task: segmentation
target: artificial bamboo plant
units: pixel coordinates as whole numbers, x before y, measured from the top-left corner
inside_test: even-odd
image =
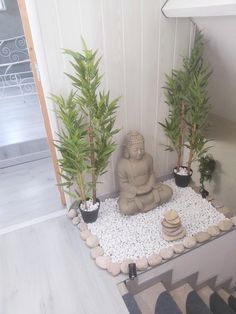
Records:
[[[186,89],[185,74],[183,71],[179,71],[173,70],[170,76],[166,75],[166,79],[167,79],[165,88],[166,92],[166,102],[169,107],[169,114],[167,118],[164,123],[158,122],[164,129],[165,133],[170,140],[170,144],[166,145],[167,146],[166,150],[172,151],[176,151],[177,155],[177,159],[176,166],[178,172],[182,162],[183,150],[185,135],[185,120],[187,109],[187,105],[184,97]]]
[[[85,196],[80,187],[78,196],[86,206],[86,199],[91,196],[95,205],[97,199],[96,190],[97,184],[100,176],[104,174],[108,165],[110,156],[116,147],[113,137],[120,130],[115,128],[116,113],[118,106],[118,98],[111,101],[109,96],[109,92],[99,91],[102,77],[99,73],[99,65],[101,58],[96,58],[97,52],[88,49],[83,39],[82,40],[83,47],[82,52],[77,52],[67,49],[63,51],[74,59],[71,63],[75,72],[74,74],[65,73],[72,81],[73,85],[76,89],[74,93],[71,93],[72,102],[75,104],[74,111],[68,117],[68,128],[76,128],[76,124],[79,129],[77,133],[80,139],[71,139],[74,145],[81,144],[76,150],[78,156],[83,156],[83,160],[76,157],[83,174],[89,174],[89,181],[83,180]],[[59,142],[57,146],[62,154],[63,143],[64,136],[68,134],[63,132],[59,138]],[[61,114],[60,107],[60,99],[54,96],[54,100],[59,106],[59,113],[58,117],[64,122],[65,117]],[[68,169],[62,167],[63,172],[67,174],[61,174],[66,181],[68,178]],[[77,166],[75,161],[72,168]],[[59,164],[63,166],[63,159]],[[74,182],[78,185],[77,181]]]
[[[205,145],[210,141],[204,137],[204,132],[208,124],[207,120],[211,107],[209,103],[208,90],[207,91],[208,84],[208,80],[212,72],[208,66],[204,66],[203,59],[202,54],[203,56],[204,41],[203,34],[197,30],[195,44],[190,58],[183,61],[185,70],[190,78],[186,95],[186,100],[188,104],[188,110],[186,119],[187,127],[188,125],[187,142],[186,147],[189,148],[189,154],[187,168],[189,174],[191,167],[191,165],[194,160],[199,160],[208,150],[210,148]]]
[[[204,131],[207,125],[207,117],[210,110],[207,93],[208,80],[211,74],[211,70],[203,64],[203,56],[204,40],[202,32],[196,29],[195,43],[190,56],[191,57],[183,57],[183,68],[179,70],[173,70],[170,76],[166,75],[166,83],[165,87],[166,102],[169,108],[169,113],[167,118],[164,123],[160,123],[163,128],[166,135],[170,140],[170,144],[166,146],[169,151],[177,151],[177,157],[176,168],[178,172],[183,160],[183,148],[185,147],[189,148],[189,154],[187,168],[188,174],[190,174],[192,161],[198,159],[209,149],[205,146],[208,141],[204,136]]]
[[[86,200],[90,190],[85,178],[86,174],[89,170],[88,160],[89,150],[89,145],[85,138],[86,134],[85,129],[86,124],[83,116],[78,111],[75,97],[75,93],[71,91],[67,99],[66,100],[61,96],[52,95],[51,98],[57,105],[56,113],[58,118],[61,122],[60,132],[57,134],[59,139],[54,140],[54,144],[60,153],[60,157],[58,160],[61,171],[59,172],[64,181],[60,185],[64,188],[65,192],[78,201],[82,200],[87,207]]]

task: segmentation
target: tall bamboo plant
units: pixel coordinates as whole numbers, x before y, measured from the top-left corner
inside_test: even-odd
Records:
[[[202,32],[198,30],[196,32],[195,43],[190,56],[191,57],[183,57],[183,68],[180,70],[172,70],[171,76],[166,75],[167,82],[166,80],[165,90],[166,102],[169,108],[169,114],[165,122],[160,124],[164,129],[165,133],[170,140],[170,144],[166,146],[168,150],[177,152],[177,160],[176,167],[178,171],[182,162],[183,154],[183,148],[185,147],[189,148],[189,155],[187,168],[190,175],[192,160],[198,159],[205,154],[208,149],[205,144],[209,141],[205,138],[203,133],[207,125],[207,116],[210,110],[209,100],[207,94],[208,79],[212,73],[208,67],[204,66],[203,61],[203,56],[204,40]]]
[[[187,116],[188,134],[186,147],[189,148],[189,154],[187,168],[190,174],[191,165],[194,160],[198,160],[210,149],[205,145],[210,141],[204,137],[204,131],[208,125],[207,118],[209,113],[211,109],[211,105],[209,103],[208,90],[207,92],[208,82],[209,78],[212,73],[208,66],[204,66],[203,59],[204,38],[202,32],[198,31],[197,30],[194,48],[190,58],[184,60],[184,66],[186,73],[191,74],[189,82],[188,91],[186,94],[186,98],[188,105],[189,110]]]
[[[77,202],[82,201],[87,209],[86,201],[90,188],[85,179],[86,173],[90,170],[87,161],[89,153],[89,147],[88,143],[85,139],[86,132],[85,131],[85,121],[83,116],[78,113],[77,104],[74,92],[71,91],[66,101],[62,96],[51,95],[51,99],[57,106],[56,113],[58,118],[61,122],[60,132],[57,134],[59,139],[54,140],[54,144],[60,153],[59,164],[61,170],[60,174],[64,180],[60,185],[64,188],[65,192],[74,198]]]
[[[159,123],[164,129],[166,136],[170,139],[170,143],[166,149],[170,151],[176,151],[177,155],[177,159],[176,166],[178,172],[182,162],[184,141],[185,137],[185,119],[187,111],[187,106],[186,102],[184,98],[186,88],[186,84],[185,73],[179,69],[179,71],[173,70],[170,76],[166,75],[166,86],[164,87],[166,91],[165,95],[166,99],[165,103],[169,106],[169,113],[167,118],[164,123]]]
[[[97,51],[94,52],[88,49],[83,39],[82,38],[83,49],[82,53],[69,50],[65,50],[66,54],[70,55],[73,59],[72,65],[75,71],[75,75],[67,74],[67,76],[71,79],[76,90],[76,101],[79,111],[85,116],[87,124],[85,128],[86,136],[89,146],[88,154],[89,160],[89,166],[91,173],[91,179],[90,183],[92,191],[92,196],[93,202],[95,205],[97,199],[96,188],[99,177],[105,173],[108,165],[110,156],[116,147],[113,137],[120,130],[115,128],[115,121],[119,98],[110,101],[109,92],[99,91],[99,87],[101,83],[102,75],[99,74],[99,68],[100,58],[97,58]]]

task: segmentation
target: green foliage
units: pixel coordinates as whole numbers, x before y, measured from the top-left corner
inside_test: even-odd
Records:
[[[119,99],[116,99],[110,102],[109,97],[109,92],[105,94],[104,92],[99,94],[98,103],[98,109],[95,113],[93,124],[95,131],[95,164],[96,178],[105,173],[109,160],[110,156],[117,146],[113,140],[114,135],[120,131],[114,128],[115,120],[115,114],[118,107],[117,103]]]
[[[208,84],[208,80],[212,72],[207,66],[204,66],[202,57],[204,44],[203,34],[197,30],[195,43],[193,51],[190,58],[184,61],[184,65],[186,72],[191,73],[191,78],[189,82],[188,91],[186,95],[186,100],[189,108],[187,116],[187,123],[189,130],[187,138],[188,144],[187,146],[190,150],[189,167],[191,167],[192,161],[201,158],[208,150],[210,148],[205,146],[209,141],[204,136],[204,131],[208,125],[207,118],[211,108],[207,91]]]
[[[67,112],[61,103],[66,103],[60,98],[54,96],[54,100],[59,106],[58,117],[63,123],[66,133],[63,130],[59,137],[59,142],[57,146],[62,154],[62,159],[60,163],[64,168],[62,175],[65,180],[65,184],[67,188],[71,186],[73,169],[80,170],[82,177],[82,183],[84,184],[84,192],[86,196],[92,191],[93,202],[96,203],[96,187],[99,177],[106,172],[110,157],[116,146],[113,137],[119,130],[115,128],[116,113],[118,106],[118,98],[111,101],[109,96],[109,92],[99,91],[102,77],[99,73],[99,68],[100,58],[97,58],[97,51],[94,52],[88,49],[83,38],[82,41],[83,48],[81,53],[66,49],[64,52],[72,58],[71,64],[74,70],[74,75],[65,73],[71,80],[73,85],[76,89],[76,92],[71,94],[67,103],[68,107]],[[65,167],[64,162],[65,157],[73,159],[73,165],[70,167]],[[91,180],[86,182],[83,175],[88,172],[91,174]],[[79,194],[81,198],[82,192],[80,188]],[[69,156],[69,151],[71,155],[74,149],[74,154]],[[66,138],[67,132],[70,139]],[[67,140],[66,147],[64,141]],[[78,186],[81,181],[77,181]],[[68,152],[65,151],[68,147]]]
[[[170,76],[166,75],[165,95],[167,104],[169,108],[168,118],[164,122],[159,124],[164,128],[165,135],[170,139],[170,143],[167,147],[167,150],[176,151],[178,155],[177,168],[180,164],[182,160],[182,150],[184,146],[190,149],[188,164],[189,171],[193,160],[198,159],[208,151],[209,147],[205,147],[208,141],[204,136],[204,131],[207,126],[207,117],[211,108],[207,94],[208,80],[212,72],[208,67],[204,66],[202,57],[204,45],[204,40],[202,32],[198,30],[196,32],[195,43],[190,57],[183,57],[183,68],[180,70],[173,70]]]
[[[53,102],[57,104],[56,114],[63,126],[62,126],[58,135],[58,140],[54,140],[54,144],[60,153],[61,157],[58,161],[61,170],[60,174],[65,182],[61,184],[66,192],[74,198],[78,200],[86,201],[86,196],[89,192],[89,186],[83,183],[85,175],[89,169],[87,162],[89,151],[89,146],[85,138],[85,126],[84,117],[78,114],[77,105],[75,98],[75,94],[71,91],[67,101],[61,96],[52,95],[51,98]],[[78,187],[79,191],[75,189],[72,193],[70,188],[74,186],[75,183]]]
[[[166,75],[166,84],[164,88],[165,90],[166,101],[165,102],[169,107],[169,112],[168,117],[165,121],[165,123],[159,123],[164,129],[165,134],[170,140],[171,144],[167,146],[167,150],[171,151],[175,151],[180,154],[182,148],[182,144],[179,138],[183,135],[181,128],[181,121],[184,117],[182,115],[182,105],[185,93],[185,86],[184,73],[181,71],[172,70],[171,76]]]
[[[209,155],[204,155],[206,156],[202,156],[199,160],[199,168],[198,170],[200,174],[200,183],[203,190],[204,188],[204,182],[208,181],[211,182],[213,173],[215,170],[216,163],[213,157]]]

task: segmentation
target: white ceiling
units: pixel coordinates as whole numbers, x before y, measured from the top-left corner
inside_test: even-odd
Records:
[[[205,46],[205,53],[204,57],[206,62],[210,64],[213,70],[213,73],[209,83],[209,95],[211,98],[211,102],[213,106],[213,112],[218,115],[225,117],[225,118],[236,122],[236,17],[210,17],[206,18],[198,18],[194,19],[200,29],[204,32],[207,42]]]

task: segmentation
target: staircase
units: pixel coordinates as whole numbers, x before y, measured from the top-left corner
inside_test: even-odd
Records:
[[[161,276],[161,281],[157,282],[135,294],[131,293],[126,287],[132,285],[131,280],[128,285],[124,282],[120,283],[118,287],[129,312],[132,314],[211,314],[236,314],[236,292],[231,293],[230,289],[231,279],[230,279],[216,286],[217,276],[208,280],[197,286],[198,272],[172,285],[172,271],[169,271]]]

